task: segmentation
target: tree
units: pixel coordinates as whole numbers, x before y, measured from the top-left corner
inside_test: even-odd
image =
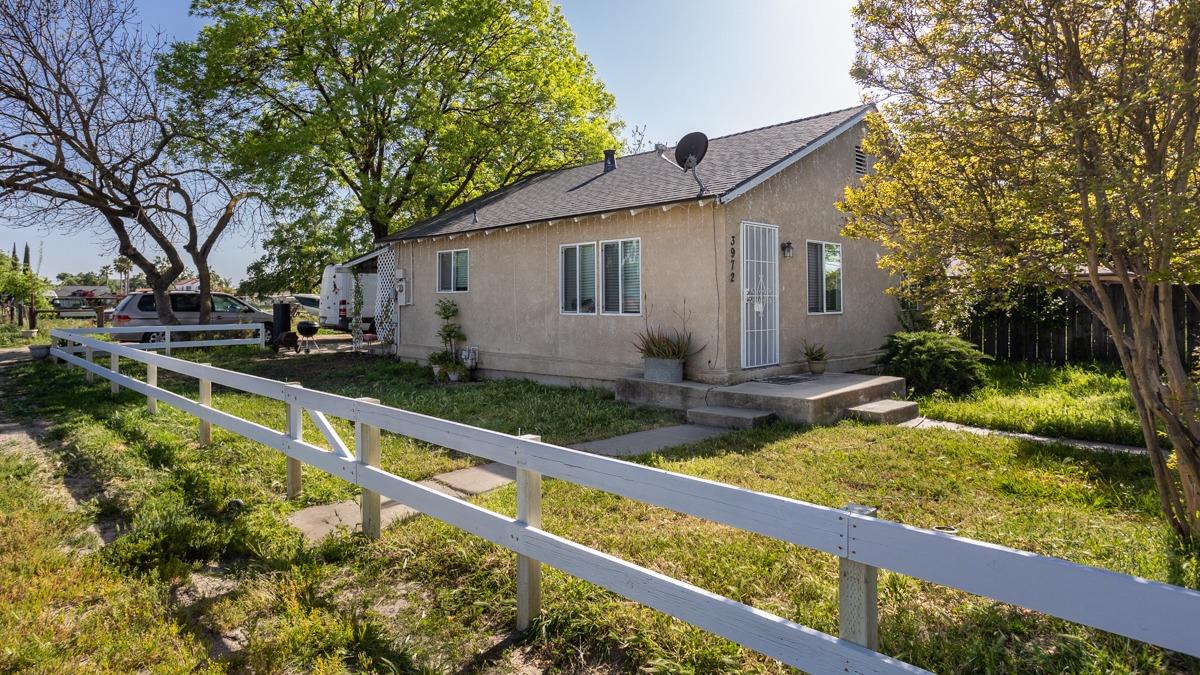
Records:
[[[308,211],[289,223],[277,225],[269,238],[263,242],[264,255],[248,267],[248,276],[239,286],[239,292],[248,295],[270,295],[289,292],[310,293],[319,291],[324,267],[328,264],[344,261],[370,247],[370,235],[363,232],[361,213],[351,207],[344,210]]]
[[[877,156],[874,173],[846,192],[847,234],[877,238],[888,250],[881,264],[905,276],[904,291],[925,290],[921,298],[948,317],[947,307],[980,297],[981,292],[1026,284],[1069,290],[1110,330],[1137,409],[1166,520],[1179,536],[1200,542],[1200,411],[1196,383],[1188,376],[1185,347],[1176,340],[1173,285],[1200,280],[1200,180],[1197,129],[1200,124],[1197,69],[1200,58],[1200,6],[1195,2],[1088,0],[990,2],[986,0],[861,0],[855,9],[859,57],[853,73],[863,85],[888,98],[880,118],[871,119],[866,149]],[[1111,283],[1129,311],[1126,329],[1110,296]]]
[[[180,108],[207,155],[228,163],[234,175],[275,195],[274,202],[318,207],[329,194],[349,194],[356,200],[375,239],[484,192],[538,172],[599,157],[603,149],[615,147],[614,101],[574,43],[574,36],[558,8],[547,0],[194,0],[192,11],[210,21],[194,43],[176,44],[163,74],[188,102]]]
[[[133,263],[127,258],[123,256],[118,256],[114,261],[112,267],[120,274],[121,282],[121,291],[122,295],[128,295],[130,291],[130,278],[133,268]]]
[[[171,114],[173,99],[159,86],[155,74],[161,43],[140,34],[131,0],[8,0],[0,3],[0,205],[13,222],[62,231],[104,227],[116,239],[118,251],[142,270],[155,294],[160,322],[175,323],[166,292],[185,267],[177,245],[179,240],[200,271],[202,296],[206,292],[207,255],[252,193],[237,189],[205,166],[195,163]],[[157,268],[152,259],[161,253],[170,264]],[[201,302],[201,321],[207,321],[207,303]]]

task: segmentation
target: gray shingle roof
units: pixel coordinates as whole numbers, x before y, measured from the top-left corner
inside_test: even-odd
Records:
[[[617,170],[604,173],[602,161],[538,174],[475,199],[388,236],[382,241],[396,241],[482,230],[554,219],[710,197],[723,196],[819,140],[871,106],[863,105],[712,139],[697,172],[704,187],[703,193],[693,177],[660,158],[655,151],[617,158]],[[673,158],[673,148],[665,156]]]

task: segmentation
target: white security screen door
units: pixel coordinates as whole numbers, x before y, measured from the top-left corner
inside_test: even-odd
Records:
[[[778,277],[778,227],[770,225],[743,222],[741,231],[742,277],[743,294],[742,313],[742,338],[741,359],[743,369],[779,364]]]

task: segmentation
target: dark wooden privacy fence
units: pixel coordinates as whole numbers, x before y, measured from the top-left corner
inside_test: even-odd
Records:
[[[1085,306],[1069,293],[1063,292],[1057,294],[1031,293],[1009,312],[991,312],[980,315],[971,324],[967,338],[985,353],[999,360],[1058,363],[1118,360],[1110,333],[1101,321]],[[1175,287],[1173,296],[1176,338],[1181,345],[1185,345],[1189,360],[1200,345],[1200,311],[1188,301],[1183,287]],[[1123,294],[1118,286],[1109,286],[1108,291],[1124,328],[1128,333],[1128,313]],[[1193,292],[1200,296],[1200,285],[1190,287]]]

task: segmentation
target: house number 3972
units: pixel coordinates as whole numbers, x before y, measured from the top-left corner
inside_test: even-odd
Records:
[[[729,273],[729,281],[732,283],[736,281],[736,235],[730,236],[729,261],[730,266]]]

